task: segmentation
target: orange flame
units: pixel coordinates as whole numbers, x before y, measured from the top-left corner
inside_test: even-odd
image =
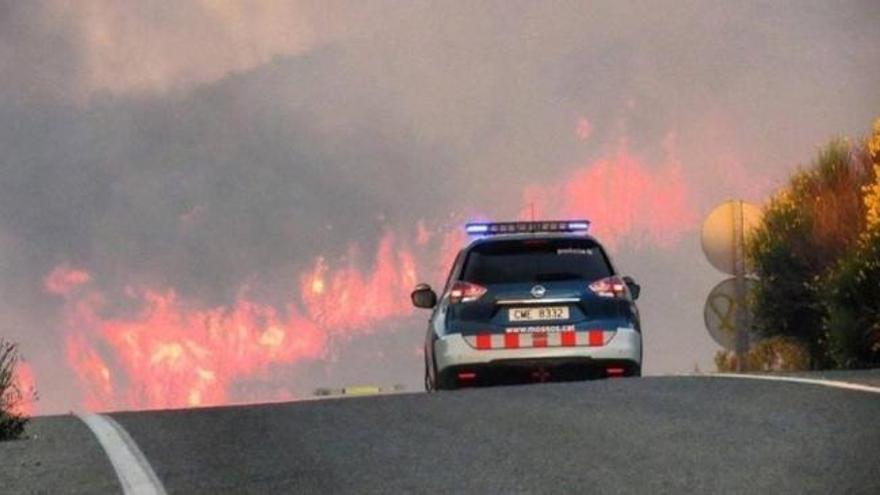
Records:
[[[223,404],[229,401],[228,388],[235,379],[266,373],[270,364],[288,363],[305,358],[319,358],[324,351],[325,337],[314,323],[302,317],[295,308],[289,306],[284,316],[276,309],[241,298],[232,308],[191,309],[179,301],[174,291],[157,292],[148,290],[136,295],[143,306],[134,317],[113,319],[95,318],[101,308],[79,301],[70,308],[78,328],[87,331],[71,335],[67,341],[68,357],[87,391],[85,405],[88,409],[102,409],[123,407],[154,408]],[[92,345],[95,338],[112,348],[114,362],[123,374],[117,375]],[[102,298],[92,297],[91,304],[100,302]]]
[[[673,161],[652,169],[637,157],[632,155],[622,146],[616,154],[575,170],[561,183],[526,188],[523,196],[525,204],[534,206],[536,217],[557,218],[589,218],[592,222],[591,231],[606,243],[613,245],[626,241],[636,246],[646,242],[666,247],[677,241],[684,232],[694,229],[697,224],[698,215],[679,165]],[[528,208],[519,214],[521,218],[529,218],[531,214]]]
[[[387,234],[380,240],[375,265],[370,274],[365,277],[354,264],[358,254],[353,250],[349,253],[349,266],[330,274],[323,256],[317,259],[312,269],[302,277],[301,296],[311,320],[332,333],[353,329],[368,330],[375,321],[408,314],[413,310],[409,301],[409,292],[417,283],[415,259],[406,247],[398,247],[393,234]]]
[[[35,412],[35,398],[33,394],[35,390],[35,380],[33,370],[30,364],[24,361],[19,361],[15,369],[14,382],[20,397],[17,397],[12,412],[16,414],[27,416],[32,416]]]
[[[396,250],[395,236],[388,234],[380,241],[374,268],[364,276],[353,263],[357,249],[352,247],[349,266],[331,270],[324,258],[317,258],[313,269],[302,277],[301,305],[306,309],[303,315],[297,304],[289,304],[284,311],[242,297],[230,308],[193,308],[180,300],[173,290],[129,290],[129,296],[141,305],[137,313],[130,317],[108,318],[100,316],[106,305],[104,296],[86,283],[92,279],[87,272],[61,265],[46,279],[46,290],[66,298],[66,324],[71,331],[66,338],[67,357],[85,391],[84,406],[91,410],[126,408],[150,409],[224,404],[230,402],[229,389],[236,380],[265,376],[272,365],[294,363],[304,359],[320,359],[327,351],[328,339],[341,338],[373,328],[376,321],[411,313],[407,292],[416,284],[415,260],[407,249]],[[60,284],[55,281],[77,279],[77,284]],[[98,352],[105,347],[111,353]]]
[[[86,335],[75,333],[66,336],[66,352],[68,361],[84,389],[83,407],[92,411],[111,408],[116,406],[114,398],[114,389],[110,369],[103,359],[92,346]]]

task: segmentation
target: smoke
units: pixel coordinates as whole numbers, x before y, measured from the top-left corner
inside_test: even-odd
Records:
[[[0,306],[0,333],[22,343],[41,393],[41,412],[81,406],[112,407],[187,404],[189,395],[165,403],[135,381],[146,362],[124,353],[119,328],[129,329],[150,348],[171,328],[180,347],[167,347],[158,363],[204,359],[195,364],[219,367],[225,355],[190,352],[178,337],[212,343],[197,322],[259,308],[249,335],[258,345],[270,311],[281,329],[307,328],[313,345],[275,359],[247,345],[260,367],[244,368],[221,387],[201,387],[200,403],[275,397],[286,379],[294,396],[353,377],[419,384],[423,318],[382,297],[406,299],[410,263],[417,279],[440,285],[462,221],[476,217],[515,218],[532,204],[541,212],[592,217],[598,233],[615,247],[617,266],[643,283],[648,372],[668,372],[710,367],[714,344],[702,328],[701,307],[706,293],[722,277],[701,261],[696,233],[701,215],[719,200],[740,196],[757,201],[830,135],[864,133],[880,105],[880,27],[874,2],[748,2],[721,6],[692,2],[566,2],[392,3],[195,1],[174,2],[16,2],[0,0]],[[370,308],[353,309],[364,324],[346,338],[325,340],[346,316],[337,312],[346,287],[359,293],[381,293]],[[173,326],[150,325],[158,313],[176,315]],[[104,367],[113,380],[102,390]]]
[[[6,24],[14,49],[32,50],[31,56],[10,56],[8,67],[20,73],[24,65],[35,61],[45,64],[32,80],[44,76],[65,76],[65,80],[37,88],[62,97],[84,97],[91,93],[154,93],[214,82],[230,73],[249,70],[276,57],[300,54],[313,47],[319,41],[314,28],[325,29],[329,26],[315,26],[317,9],[295,2],[216,0],[184,0],[176,3],[97,0],[84,0],[73,3],[61,0],[48,0],[44,2],[5,2]],[[54,53],[55,48],[61,48],[63,53]],[[61,58],[74,57],[65,63]]]

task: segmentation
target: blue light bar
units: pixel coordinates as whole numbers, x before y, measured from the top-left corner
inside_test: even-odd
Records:
[[[569,221],[530,221],[508,222],[472,223],[466,224],[466,232],[471,235],[494,235],[501,234],[534,233],[573,232],[587,232],[591,223],[587,220],[571,220]]]

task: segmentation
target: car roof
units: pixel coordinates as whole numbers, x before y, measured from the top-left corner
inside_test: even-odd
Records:
[[[590,235],[583,233],[560,232],[560,233],[537,232],[535,233],[526,233],[498,234],[476,238],[459,251],[459,256],[463,255],[475,247],[482,245],[500,241],[540,239],[566,239],[587,240],[596,243],[600,248],[613,273],[618,273],[611,256],[599,240]]]
[[[594,242],[600,246],[603,246],[596,238],[590,235],[581,233],[562,232],[560,233],[537,232],[533,233],[525,233],[497,234],[476,238],[463,248],[469,250],[477,246],[500,241],[544,239],[560,240],[565,239],[588,240]]]

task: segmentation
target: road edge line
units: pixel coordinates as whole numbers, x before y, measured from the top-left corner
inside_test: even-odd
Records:
[[[694,376],[749,379],[807,384],[823,386],[834,388],[859,391],[880,394],[880,387],[876,387],[855,383],[836,380],[831,380],[789,376],[760,375],[752,374],[720,373],[708,373],[710,374],[692,375]]]
[[[114,469],[125,494],[130,495],[167,495],[166,490],[141,451],[135,442],[120,424],[108,416],[97,414],[76,414],[76,416],[88,426],[104,450]]]

